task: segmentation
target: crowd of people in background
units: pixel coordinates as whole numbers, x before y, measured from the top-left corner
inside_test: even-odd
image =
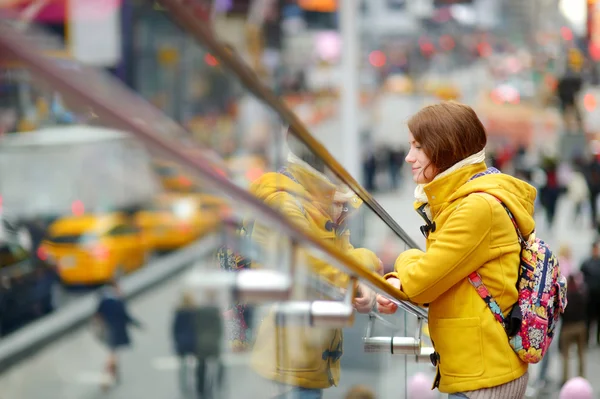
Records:
[[[364,184],[365,188],[371,192],[376,193],[386,191],[394,191],[398,189],[402,182],[402,173],[406,151],[402,146],[383,145],[365,149],[363,154],[362,165]]]
[[[561,199],[567,199],[573,206],[572,221],[578,225],[593,228],[600,234],[600,226],[598,218],[598,197],[600,193],[600,158],[596,155],[587,157],[581,156],[576,156],[571,159],[562,159],[556,156],[541,153],[534,157],[522,146],[514,149],[510,146],[506,146],[497,151],[490,151],[488,161],[491,166],[529,182],[537,188],[539,193],[538,211],[543,211],[545,215],[545,227],[551,230],[554,227],[558,204]],[[533,158],[537,158],[537,162],[532,162]]]

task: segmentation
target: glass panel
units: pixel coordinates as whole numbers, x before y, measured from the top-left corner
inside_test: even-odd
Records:
[[[164,269],[181,256],[188,260],[175,266],[186,271],[147,294],[128,300],[131,319],[142,328],[128,330],[133,350],[116,352],[118,368],[107,358],[106,343],[118,348],[128,339],[111,335],[93,320],[72,335],[59,334],[54,344],[0,376],[0,386],[22,398],[34,398],[49,390],[76,397],[89,394],[91,386],[108,387],[119,397],[135,397],[152,392],[164,397],[176,394],[180,377],[184,388],[193,391],[202,380],[189,375],[203,370],[199,365],[207,365],[207,383],[218,384],[220,363],[224,371],[221,397],[240,397],[251,387],[268,395],[293,388],[324,389],[327,397],[337,397],[359,382],[374,390],[397,389],[398,374],[404,379],[407,359],[385,353],[364,355],[362,341],[369,317],[357,314],[355,323],[341,323],[333,327],[310,326],[311,318],[323,322],[340,319],[345,292],[354,290],[342,266],[322,253],[304,246],[297,248],[298,256],[296,263],[285,262],[290,241],[282,232],[244,206],[227,207],[228,199],[185,167],[125,132],[115,129],[91,109],[66,101],[60,108],[71,116],[68,122],[51,121],[40,110],[35,117],[41,121],[31,131],[6,134],[0,146],[0,160],[4,174],[0,181],[3,211],[18,223],[38,222],[42,233],[31,260],[49,272],[47,288],[26,294],[26,304],[18,306],[37,310],[43,303],[48,313],[72,314],[85,311],[112,319],[111,299],[121,291],[130,298],[136,279],[152,271],[170,276]],[[226,158],[222,172],[301,228],[379,273],[383,272],[375,253],[394,243],[395,252],[407,248],[323,163],[321,159],[293,136],[271,110],[245,91],[238,91],[240,123],[215,123],[209,136],[182,137],[179,133],[160,132],[191,154]],[[246,303],[229,296],[231,286],[215,292],[201,282],[206,272],[231,266],[219,260],[223,246],[249,260],[240,266],[293,273],[294,288],[290,300],[241,308],[233,305]],[[29,79],[23,89],[32,97],[60,98],[47,83]],[[391,319],[399,336],[408,336],[406,314],[401,311]],[[196,240],[209,237],[225,214],[232,225],[217,235],[217,243]],[[320,314],[300,313],[299,317],[291,317],[313,301],[328,301]],[[233,328],[245,315],[251,328],[246,337],[232,338]],[[181,345],[195,345],[195,355],[181,360],[174,349],[178,337]],[[22,376],[43,374],[38,387],[15,384]],[[197,255],[185,258],[178,249],[188,245],[201,245]],[[117,278],[119,289],[106,287],[92,297],[89,290]],[[190,320],[198,327],[191,338],[178,335]],[[278,309],[281,329],[269,324],[274,309]],[[164,127],[170,122],[148,112],[147,116]],[[374,296],[366,286],[361,286],[359,297]],[[139,117],[141,108],[132,108],[130,117]],[[271,338],[274,333],[283,341],[279,347]],[[195,143],[212,146],[210,154]],[[114,235],[117,226],[130,234]],[[367,301],[362,310],[367,313],[373,303]],[[262,365],[257,359],[265,357],[270,361]],[[28,76],[27,68],[19,66],[24,76]],[[213,75],[199,75],[207,82]],[[370,247],[374,252],[353,249]],[[101,77],[112,88],[112,80]],[[285,370],[280,374],[270,374],[278,369]],[[227,112],[219,118],[232,118]],[[238,129],[229,135],[231,125]]]

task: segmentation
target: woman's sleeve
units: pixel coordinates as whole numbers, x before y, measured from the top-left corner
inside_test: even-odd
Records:
[[[492,223],[492,211],[489,202],[480,195],[471,195],[463,201],[449,217],[426,252],[414,249],[403,252],[395,262],[395,273],[387,274],[385,278],[398,277],[401,283],[401,289],[412,302],[424,304],[433,301],[461,280],[467,278],[469,274],[476,270],[489,260],[490,247],[489,242]]]

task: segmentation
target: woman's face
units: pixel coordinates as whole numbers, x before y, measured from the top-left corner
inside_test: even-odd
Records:
[[[333,202],[332,209],[332,220],[336,222],[337,223],[339,219],[342,214],[345,204],[341,202]]]
[[[431,182],[436,175],[434,166],[432,165],[430,160],[421,147],[420,143],[416,142],[411,132],[409,132],[409,139],[410,149],[405,159],[405,161],[411,165],[413,180],[418,184],[425,184]]]

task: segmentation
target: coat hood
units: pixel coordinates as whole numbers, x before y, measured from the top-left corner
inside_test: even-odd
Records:
[[[432,182],[425,186],[425,191],[428,197],[433,217],[443,208],[443,204],[476,193],[488,193],[504,203],[512,213],[522,234],[526,237],[533,232],[535,225],[533,215],[536,196],[536,189],[528,183],[509,175],[502,173],[494,168],[487,168],[484,162],[464,167],[438,180]]]
[[[344,185],[336,185],[330,181],[327,177],[295,157],[288,158],[288,164],[282,171],[266,173],[258,179],[253,182],[250,188],[251,193],[264,201],[277,192],[286,192],[299,199],[303,199],[318,206],[326,212],[328,212],[334,200],[347,203],[349,210],[358,208],[362,205],[362,201],[354,192]]]

